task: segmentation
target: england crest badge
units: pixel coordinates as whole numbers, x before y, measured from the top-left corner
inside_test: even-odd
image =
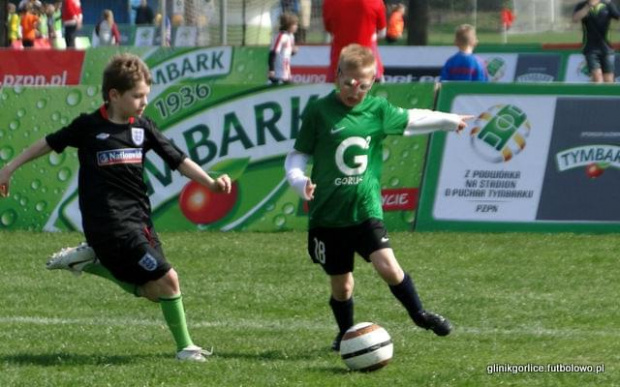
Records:
[[[144,141],[144,129],[142,128],[133,128],[132,126],[131,130],[131,134],[133,143],[138,146],[142,145]]]

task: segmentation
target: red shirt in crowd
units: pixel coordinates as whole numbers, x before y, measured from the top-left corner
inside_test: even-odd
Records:
[[[384,0],[323,0],[323,19],[325,30],[332,35],[330,58],[330,66],[327,75],[327,82],[333,82],[335,78],[340,51],[347,45],[354,43],[370,48],[375,52],[377,63],[377,78],[381,78],[383,74],[383,65],[377,51],[377,32],[386,28],[386,12]]]
[[[64,24],[77,25],[78,19],[82,13],[81,5],[80,0],[63,0],[62,15],[62,20]]]

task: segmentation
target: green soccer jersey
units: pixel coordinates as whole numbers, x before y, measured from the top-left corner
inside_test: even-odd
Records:
[[[368,96],[359,104],[352,108],[348,107],[341,103],[334,91],[332,93],[309,104],[304,112],[302,125],[294,146],[295,150],[313,156],[313,164],[311,178],[316,187],[313,200],[309,202],[310,227],[344,227],[358,224],[370,218],[383,219],[380,181],[381,177],[383,157],[382,142],[387,135],[402,135],[408,123],[408,111],[393,105],[383,98]]]

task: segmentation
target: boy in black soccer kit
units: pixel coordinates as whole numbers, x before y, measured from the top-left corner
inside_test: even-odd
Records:
[[[26,162],[47,154],[53,150],[60,153],[68,146],[77,148],[80,167],[78,186],[84,233],[89,246],[83,245],[73,249],[65,249],[54,255],[47,265],[47,269],[66,269],[78,274],[84,271],[113,281],[126,291],[160,304],[163,315],[177,345],[177,360],[204,361],[209,352],[193,344],[188,332],[177,273],[166,260],[151,219],[151,210],[143,175],[145,154],[152,149],[173,169],[217,192],[230,192],[232,182],[226,174],[214,180],[160,132],[151,120],[142,116],[150,90],[151,76],[148,69],[139,57],[129,54],[114,56],[104,71],[102,89],[104,105],[95,112],[81,115],[67,126],[33,144],[0,171],[0,194],[5,198],[9,192],[9,184],[12,173]]]
[[[573,22],[581,22],[583,33],[583,51],[591,78],[592,82],[597,83],[605,82],[613,84],[615,75],[615,65],[614,50],[609,40],[609,28],[611,19],[620,19],[620,13],[615,5],[611,2],[607,0],[589,0],[580,2],[574,7],[573,18]]]
[[[347,329],[354,325],[353,310],[353,278],[354,256],[356,252],[371,263],[397,299],[403,304],[415,324],[440,336],[449,335],[452,326],[447,319],[424,309],[409,275],[402,270],[394,255],[384,223],[381,204],[380,179],[382,164],[382,142],[387,135],[412,135],[432,132],[436,130],[461,131],[466,125],[465,120],[473,117],[418,109],[407,110],[392,105],[384,98],[367,96],[375,77],[375,59],[371,50],[353,43],[342,50],[339,61],[336,91],[309,104],[304,112],[302,125],[293,150],[287,155],[285,166],[287,179],[296,192],[305,200],[309,200],[308,252],[314,262],[320,264],[330,277],[331,291],[330,305],[339,329],[331,349],[339,350],[341,339]],[[313,160],[311,178],[305,176],[305,168],[311,156]]]

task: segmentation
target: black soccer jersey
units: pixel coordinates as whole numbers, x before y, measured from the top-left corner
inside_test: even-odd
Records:
[[[616,20],[620,18],[620,13],[614,3],[606,1],[602,1],[591,9],[581,22],[583,31],[583,51],[586,52],[597,49],[610,54],[613,50],[609,40],[609,30],[610,22],[612,18]],[[582,1],[576,5],[573,12],[578,12],[583,8],[589,6],[587,1]]]
[[[155,124],[149,118],[138,118],[127,124],[116,124],[108,120],[106,111],[103,107],[93,113],[80,115],[67,126],[47,136],[46,141],[53,150],[59,153],[69,146],[77,148],[80,167],[78,184],[79,200],[84,232],[89,243],[111,239],[126,234],[129,230],[151,224],[150,216],[151,209],[143,174],[145,155],[152,148],[172,169],[176,169],[187,156],[158,130]]]

